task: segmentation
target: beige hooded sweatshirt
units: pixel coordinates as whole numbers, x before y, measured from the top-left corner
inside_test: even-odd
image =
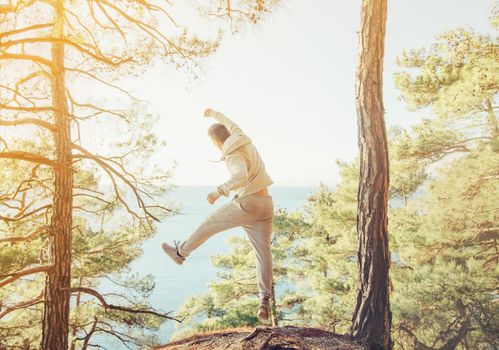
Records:
[[[255,193],[266,187],[274,183],[266,171],[265,166],[256,148],[252,143],[251,139],[242,131],[238,125],[221,113],[213,110],[208,116],[212,117],[225,126],[231,134],[225,141],[221,149],[222,155],[219,161],[225,160],[226,165],[228,170],[231,175],[230,179],[217,187],[217,191],[223,196],[228,197],[231,190],[235,190],[239,197]]]

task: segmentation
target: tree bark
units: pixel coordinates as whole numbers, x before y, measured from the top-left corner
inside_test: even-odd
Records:
[[[50,253],[52,267],[51,271],[47,274],[44,294],[45,304],[44,308],[42,338],[41,348],[45,350],[54,349],[63,350],[68,348],[68,334],[71,287],[71,255],[72,199],[73,175],[72,168],[70,121],[65,91],[64,42],[54,42],[51,49],[52,61],[56,69],[52,69],[52,96],[56,129],[54,133],[54,142],[56,150],[56,159],[58,164],[54,169],[54,190],[53,213],[51,218]],[[54,22],[53,37],[62,38],[64,34],[64,0],[54,1]]]
[[[389,173],[388,147],[384,119],[384,110],[382,96],[382,79],[387,6],[387,0],[363,0],[361,11],[361,26],[359,34],[359,53],[356,74],[356,105],[358,121],[358,142],[360,154],[360,179],[358,191],[357,225],[358,241],[358,287],[357,300],[350,329],[350,335],[366,344],[372,349],[385,348],[392,349],[391,330],[391,315],[389,299],[389,276],[390,256],[388,246],[387,218]]]

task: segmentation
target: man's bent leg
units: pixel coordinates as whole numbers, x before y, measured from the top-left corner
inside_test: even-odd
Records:
[[[209,238],[215,234],[229,229],[235,227],[241,226],[251,221],[252,219],[250,215],[241,209],[233,198],[230,202],[225,204],[209,215],[191,235],[189,238],[179,245],[178,250],[181,255],[185,257],[189,256],[191,252],[197,248]]]
[[[250,241],[254,249],[256,260],[257,276],[260,300],[267,298],[272,298],[272,288],[273,280],[272,261],[271,246],[272,224],[273,218],[270,218],[263,221],[256,221],[250,224],[244,225],[243,227],[247,233]]]

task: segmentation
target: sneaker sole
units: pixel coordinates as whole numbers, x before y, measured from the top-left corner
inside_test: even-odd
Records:
[[[176,255],[176,251],[175,251],[168,247],[166,247],[163,245],[162,244],[162,248],[165,254],[173,260],[176,264],[181,265],[185,262],[185,259],[178,258],[175,257],[169,254],[169,251]]]

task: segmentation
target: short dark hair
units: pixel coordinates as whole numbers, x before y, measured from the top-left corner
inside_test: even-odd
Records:
[[[209,129],[208,130],[208,134],[211,138],[216,140],[222,143],[230,136],[230,133],[224,125],[219,123],[218,123],[211,125]]]

